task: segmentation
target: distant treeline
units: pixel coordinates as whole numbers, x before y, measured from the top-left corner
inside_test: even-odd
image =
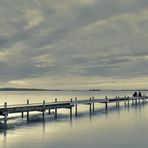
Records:
[[[47,89],[42,89],[28,88],[0,88],[0,91],[50,91]]]
[[[0,88],[0,91],[101,91],[100,89],[96,89],[82,90],[71,90],[57,89],[43,89],[29,88]]]

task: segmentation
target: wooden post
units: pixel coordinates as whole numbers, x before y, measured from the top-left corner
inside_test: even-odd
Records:
[[[27,123],[29,120],[29,111],[27,111]],[[27,100],[27,105],[29,105],[29,100]]]
[[[4,112],[5,110],[4,117],[4,128],[7,128],[7,118],[8,114],[7,109],[7,102],[5,102],[4,105]]]
[[[70,107],[70,119],[72,119],[72,107]],[[71,105],[72,103],[72,99],[70,99]]]
[[[116,107],[118,107],[118,104],[117,95],[115,99],[116,99]]]
[[[77,116],[77,97],[75,97],[75,116]]]
[[[89,106],[90,116],[91,114],[91,96],[90,98],[90,102]]]
[[[140,103],[140,97],[139,99],[139,105]]]
[[[120,107],[120,99],[118,95],[118,107]]]
[[[71,98],[70,101],[71,105],[73,101]]]
[[[72,107],[70,107],[70,119],[72,119]]]
[[[138,102],[137,99],[137,97],[135,101],[136,102],[136,106]]]
[[[106,101],[105,104],[105,108],[107,111],[108,107],[108,99],[106,95],[105,97]]]
[[[129,103],[130,99],[128,95],[128,106],[129,108]]]
[[[21,113],[22,119],[24,116],[24,112]]]
[[[94,95],[92,98],[93,104],[92,102],[93,114],[95,110],[94,107]]]
[[[48,114],[51,114],[50,109],[48,110]]]
[[[126,95],[125,97],[124,104],[126,108]]]
[[[43,100],[43,121],[45,118],[45,112],[46,108],[45,104],[45,100]]]
[[[55,119],[57,119],[57,108],[55,108]],[[55,103],[57,103],[57,98],[55,98]]]

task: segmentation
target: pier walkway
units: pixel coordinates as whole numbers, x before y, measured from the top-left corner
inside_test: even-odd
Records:
[[[126,96],[122,97],[108,98],[106,95],[106,97],[102,99],[98,99],[93,97],[90,97],[90,99],[79,99],[75,98],[74,100],[72,99],[69,100],[71,101],[57,101],[57,99],[55,99],[55,102],[47,102],[43,101],[43,103],[34,103],[30,104],[28,99],[26,104],[24,104],[8,105],[6,101],[3,106],[0,106],[0,116],[3,116],[4,118],[4,127],[7,127],[7,119],[9,114],[16,113],[21,113],[22,119],[24,116],[24,112],[28,113],[27,114],[27,121],[29,121],[29,112],[37,111],[42,112],[43,118],[44,120],[46,110],[48,110],[50,115],[50,111],[53,110],[54,110],[54,115],[56,120],[57,116],[57,110],[62,108],[71,110],[70,111],[70,118],[72,118],[72,108],[75,107],[75,116],[79,115],[78,114],[78,110],[77,106],[81,104],[82,105],[89,105],[89,110],[90,114],[95,111],[95,106],[94,108],[95,103],[101,103],[105,104],[105,108],[107,111],[108,105],[108,104],[113,103],[115,103],[116,107],[118,107],[120,106],[120,102],[124,102],[125,107],[126,106],[130,106],[129,105],[132,100],[132,104],[137,104],[141,102],[145,102],[148,98],[148,96],[136,97],[128,97]]]

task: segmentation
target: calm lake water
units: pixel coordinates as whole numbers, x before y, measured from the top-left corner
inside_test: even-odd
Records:
[[[124,107],[124,103],[121,103],[120,109],[116,109],[115,104],[110,104],[107,112],[104,110],[104,105],[96,104],[95,107],[95,113],[90,116],[89,113],[89,106],[81,105],[78,106],[78,117],[74,117],[74,108],[73,111],[73,117],[70,121],[69,114],[69,110],[62,109],[58,110],[58,117],[55,121],[54,116],[54,111],[51,112],[51,115],[46,114],[45,122],[42,121],[42,113],[38,112],[32,113],[30,119],[29,123],[26,122],[26,116],[22,119],[20,114],[10,115],[8,122],[9,126],[7,131],[0,130],[0,148],[65,148],[126,148],[148,148],[148,103],[143,103],[136,105],[130,104],[130,107]],[[13,104],[26,103],[26,100],[29,99],[31,103],[39,103],[45,100],[48,102],[52,101],[56,98],[59,100],[68,100],[78,97],[78,99],[86,99],[92,96],[96,98],[103,98],[106,96],[110,97],[130,95],[134,92],[128,91],[75,91],[54,91],[52,92],[0,92],[0,104],[3,105],[5,101],[9,104]],[[148,92],[144,91],[143,94],[148,95]],[[3,118],[1,116],[0,120],[3,122]]]

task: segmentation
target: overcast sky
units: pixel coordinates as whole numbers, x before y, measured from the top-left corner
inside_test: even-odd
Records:
[[[84,89],[91,88],[114,89],[148,88],[148,0],[0,0],[0,83],[1,87],[32,87],[36,88],[63,89]]]

